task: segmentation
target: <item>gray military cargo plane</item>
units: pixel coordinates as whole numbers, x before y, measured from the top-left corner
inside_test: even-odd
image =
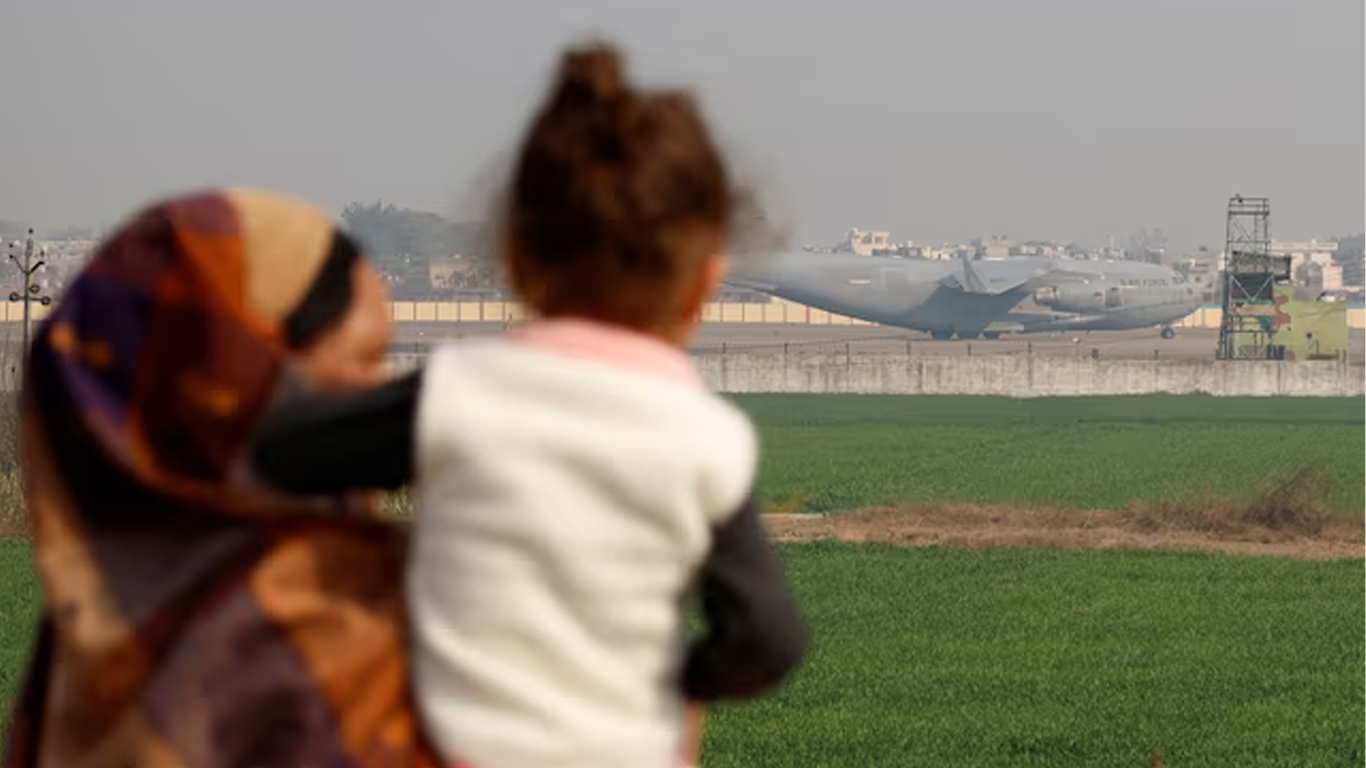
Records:
[[[1042,257],[946,261],[802,252],[767,255],[748,255],[735,259],[726,282],[737,287],[755,290],[834,313],[881,324],[926,332],[936,339],[998,338],[1002,332],[1029,333],[1074,330],[1123,330],[1160,326],[1163,339],[1174,336],[1171,324],[1191,314],[1202,302],[1202,291],[1173,270],[1156,264],[1125,261],[1096,261]],[[1031,297],[1034,303],[1048,312],[1012,311]]]

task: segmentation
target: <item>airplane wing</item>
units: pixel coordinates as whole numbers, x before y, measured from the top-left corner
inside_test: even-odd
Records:
[[[1099,277],[1100,275],[1061,268],[1047,269],[1039,269],[1032,275],[1001,280],[991,280],[989,265],[975,266],[968,258],[960,259],[962,268],[959,273],[949,275],[939,281],[945,287],[967,293],[997,295],[1020,288],[1031,290],[1046,286],[1072,282],[1082,282]]]
[[[736,288],[759,291],[765,293],[773,293],[777,290],[777,286],[770,282],[755,279],[748,277],[730,274],[723,279],[724,283]]]

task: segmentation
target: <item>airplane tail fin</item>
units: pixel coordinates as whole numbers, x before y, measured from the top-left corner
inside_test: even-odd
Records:
[[[974,293],[988,293],[990,292],[985,281],[981,279],[977,272],[973,267],[971,257],[965,252],[961,259],[963,273],[962,284],[967,291]]]

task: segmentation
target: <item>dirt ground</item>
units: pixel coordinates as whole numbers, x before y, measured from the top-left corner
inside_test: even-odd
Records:
[[[781,542],[804,542],[820,540],[966,548],[1011,547],[1037,547],[1071,549],[1157,549],[1206,551],[1233,554],[1321,560],[1363,558],[1366,538],[1362,517],[1331,517],[1307,528],[1277,530],[1253,525],[1205,531],[1168,523],[1140,513],[1125,511],[1089,511],[1050,509],[1026,509],[1008,506],[928,505],[896,508],[883,507],[828,514],[765,514],[770,533]]]

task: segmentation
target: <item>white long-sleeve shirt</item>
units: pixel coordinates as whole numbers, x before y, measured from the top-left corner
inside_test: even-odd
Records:
[[[448,347],[430,358],[416,422],[418,512],[408,589],[412,614],[414,684],[423,726],[441,753],[476,768],[536,767],[675,768],[683,734],[684,599],[713,547],[713,531],[724,530],[749,499],[757,458],[756,436],[745,414],[699,385],[682,353],[628,332],[564,323],[532,328],[520,337]]]

